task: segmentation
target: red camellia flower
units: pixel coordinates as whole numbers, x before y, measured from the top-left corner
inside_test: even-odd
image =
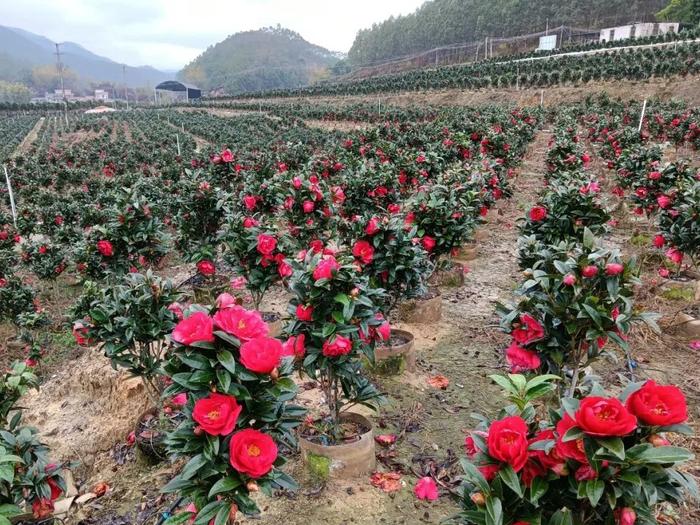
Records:
[[[194,312],[188,317],[180,321],[176,326],[172,333],[172,339],[175,341],[185,345],[189,345],[196,342],[213,342],[215,339],[213,333],[213,319],[203,312]]]
[[[555,448],[551,448],[548,453],[544,450],[530,450],[529,454],[532,458],[536,458],[543,467],[550,469],[555,467],[563,463],[564,459],[559,456]],[[539,441],[552,440],[556,440],[556,437],[552,429],[546,429],[538,432],[533,438],[529,440],[530,445]]]
[[[680,265],[681,264],[684,257],[684,255],[681,251],[676,248],[670,248],[666,253],[665,255],[673,262],[678,265]]]
[[[592,480],[597,479],[598,475],[594,468],[587,464],[579,466],[574,475],[577,481],[581,481]]]
[[[309,200],[305,200],[302,205],[304,213],[308,214],[313,212],[315,206],[314,202]]]
[[[192,418],[206,433],[211,435],[226,436],[233,432],[238,418],[243,408],[241,407],[233,396],[217,393],[211,393],[208,397],[200,399],[195,402],[192,414]]]
[[[46,519],[52,515],[54,509],[54,505],[50,499],[42,498],[38,498],[33,501],[32,506],[32,513],[34,518],[38,520]]]
[[[72,334],[76,342],[79,346],[85,346],[91,344],[91,342],[88,338],[88,328],[80,321],[76,321],[73,326]]]
[[[572,286],[576,283],[576,279],[575,275],[571,274],[566,274],[563,279],[563,283],[568,286]]]
[[[615,263],[608,263],[605,267],[605,272],[607,276],[616,276],[620,274],[624,271],[624,267],[623,264]]]
[[[514,340],[506,350],[506,360],[511,369],[511,373],[520,373],[524,371],[533,370],[539,368],[542,362],[536,352],[528,350],[519,346]]]
[[[383,341],[387,341],[390,339],[391,331],[390,323],[389,322],[385,322],[375,329],[377,333]]]
[[[281,259],[278,263],[278,274],[283,278],[290,277],[293,273],[293,269],[291,265],[287,263],[285,259]]]
[[[431,252],[434,248],[436,244],[436,240],[432,237],[427,235],[424,235],[421,239],[421,244],[423,247],[427,252]]]
[[[583,268],[581,272],[584,277],[587,278],[591,278],[595,277],[598,273],[598,267],[594,265],[588,265]]]
[[[500,465],[490,464],[483,465],[476,467],[479,471],[487,481],[492,481],[500,470]]]
[[[234,161],[234,156],[232,152],[228,149],[224,149],[221,153],[220,156],[221,160],[226,163],[229,163]]]
[[[575,415],[576,423],[586,434],[598,437],[624,436],[633,431],[637,426],[637,418],[627,410],[623,404],[616,398],[607,398],[595,396],[590,396],[582,399]]]
[[[369,235],[373,235],[377,233],[379,231],[378,222],[379,222],[377,218],[373,217],[368,221],[367,227],[366,225],[365,229],[365,233]]]
[[[259,223],[254,217],[250,217],[248,216],[244,218],[243,223],[243,227],[245,228],[249,228],[257,226]]]
[[[665,426],[683,423],[688,419],[686,399],[678,386],[668,385],[658,385],[652,380],[648,380],[640,389],[630,395],[626,403],[627,409],[644,423],[648,425],[659,426]]]
[[[307,322],[312,320],[313,312],[313,307],[300,304],[296,308],[296,317],[301,321],[307,321]]]
[[[358,240],[353,246],[352,251],[353,255],[363,264],[368,264],[372,262],[374,254],[374,249],[368,241],[362,240]]]
[[[113,246],[111,242],[107,240],[101,240],[97,242],[96,247],[99,253],[105,257],[109,257],[113,256],[114,251],[113,250]]]
[[[240,348],[240,362],[249,370],[258,373],[265,374],[269,374],[279,365],[283,351],[282,344],[278,339],[266,337],[259,337],[243,343]]]
[[[251,311],[236,305],[232,305],[228,307],[217,311],[213,318],[214,324],[223,331],[236,337],[242,341],[246,341],[260,337],[264,337],[268,335],[269,330],[268,326],[257,311]]]
[[[274,463],[277,458],[278,450],[274,440],[270,436],[255,429],[250,428],[237,432],[232,436],[229,447],[230,461],[231,466],[239,472],[245,474],[255,479],[262,477],[272,469]]]
[[[249,195],[247,195],[243,197],[243,201],[245,206],[247,210],[251,211],[255,209],[257,201],[256,197]]]
[[[421,500],[425,500],[432,501],[438,499],[438,491],[437,486],[434,480],[430,477],[426,476],[418,480],[414,488],[414,493],[417,498]]]
[[[315,281],[323,279],[332,279],[334,271],[338,270],[340,267],[334,256],[329,256],[322,259],[317,265],[313,272],[313,277]]]
[[[665,243],[665,239],[663,235],[657,234],[653,239],[653,245],[657,248],[661,248],[663,247]]]
[[[671,198],[665,195],[661,195],[657,197],[657,204],[658,204],[660,208],[665,209],[669,208],[673,202]]]
[[[544,220],[547,216],[547,209],[542,206],[533,206],[530,211],[529,214],[531,220],[537,222]]]
[[[528,441],[527,436],[528,430],[527,425],[521,417],[517,416],[510,416],[500,420],[494,421],[489,428],[488,435],[488,454],[492,457],[500,461],[510,464],[515,472],[522,470],[528,458]]]
[[[335,357],[345,355],[351,352],[353,344],[350,339],[340,335],[336,335],[332,341],[327,340],[323,343],[322,350],[323,355],[327,357]]]
[[[556,424],[556,433],[558,436],[555,446],[555,450],[557,455],[565,459],[572,459],[582,463],[588,463],[588,459],[585,453],[584,442],[581,438],[575,440],[563,441],[564,436],[568,430],[576,425],[576,421],[565,413],[563,418]]]
[[[260,234],[257,238],[257,244],[256,248],[259,253],[263,255],[271,255],[275,250],[277,246],[277,240],[274,236],[266,234]]]
[[[282,352],[282,357],[303,357],[305,354],[305,334],[301,334],[297,336],[290,336],[287,340],[283,345]]]
[[[524,313],[519,316],[520,321],[520,325],[512,331],[512,336],[515,341],[520,344],[523,345],[529,344],[544,337],[544,327],[533,317],[529,313]]]
[[[626,507],[624,508],[615,510],[614,515],[617,525],[635,525],[636,521],[636,513],[632,508]]]
[[[213,276],[216,272],[216,267],[212,261],[208,260],[203,260],[198,262],[196,266],[199,273],[205,276]]]

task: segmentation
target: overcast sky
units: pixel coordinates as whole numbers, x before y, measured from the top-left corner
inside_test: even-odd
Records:
[[[73,41],[96,53],[130,65],[150,65],[164,69],[178,69],[193,59],[209,46],[236,32],[278,24],[298,32],[307,40],[334,51],[348,51],[358,30],[385,19],[392,15],[407,14],[415,10],[425,0],[128,0],[0,0],[0,24],[21,28],[44,36],[55,41]]]

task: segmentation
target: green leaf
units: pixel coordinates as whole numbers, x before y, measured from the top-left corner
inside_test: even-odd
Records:
[[[227,525],[230,514],[231,508],[231,503],[226,503],[217,513],[215,518],[214,525]]]
[[[614,455],[621,460],[625,460],[625,450],[623,441],[619,438],[606,438],[604,439],[600,438],[595,440],[600,446],[609,451]]]
[[[533,480],[529,489],[530,493],[529,499],[532,504],[536,505],[538,500],[547,492],[549,486],[547,481],[543,478],[539,477],[533,478]]]
[[[208,497],[210,499],[219,494],[230,491],[238,487],[242,484],[241,480],[236,478],[230,477],[225,477],[217,481],[212,487],[209,492]]]
[[[663,446],[661,447],[651,447],[644,450],[637,454],[633,461],[635,463],[662,464],[670,464],[684,462],[688,461],[695,456],[687,450],[681,447],[669,446]]]
[[[459,461],[462,467],[468,480],[472,482],[486,495],[490,494],[491,491],[488,483],[482,474],[477,468],[474,464],[463,458]]]
[[[601,480],[590,480],[586,481],[586,495],[590,502],[593,507],[596,507],[599,501],[603,494],[605,487],[605,483]]]
[[[189,512],[183,512],[179,512],[173,515],[166,520],[162,525],[180,525],[186,523],[193,517],[193,513]]]
[[[578,427],[574,426],[569,429],[562,437],[562,442],[567,442],[582,439],[584,435],[583,431]]]
[[[503,517],[501,500],[495,497],[487,496],[485,502],[486,518],[485,525],[503,525]]]
[[[523,497],[523,488],[517,475],[513,469],[511,465],[507,465],[499,470],[499,475],[505,484],[510,488],[521,498]]]
[[[184,480],[188,480],[192,478],[197,472],[201,468],[208,463],[208,461],[203,454],[198,454],[191,459],[185,466],[182,470],[180,474],[180,478]]]
[[[549,520],[549,525],[573,525],[573,521],[571,511],[566,508],[562,508],[555,513]]]
[[[220,364],[226,368],[231,374],[236,374],[236,363],[234,358],[231,352],[227,350],[223,350],[217,354],[217,358]]]

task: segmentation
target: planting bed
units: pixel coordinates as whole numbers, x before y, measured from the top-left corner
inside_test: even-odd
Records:
[[[699,317],[697,292],[667,293],[674,278],[696,270],[699,257],[697,148],[700,144],[700,111],[680,104],[656,102],[649,107],[642,134],[635,132],[640,107],[600,98],[557,108],[386,107],[380,118],[369,105],[302,104],[265,108],[266,113],[214,110],[139,109],[100,117],[42,115],[16,116],[0,125],[0,139],[23,147],[9,164],[18,211],[16,228],[0,183],[0,308],[3,369],[17,360],[38,376],[38,390],[5,383],[18,399],[0,417],[0,429],[15,430],[7,415],[22,412],[22,424],[36,427],[52,464],[72,470],[76,493],[87,497],[74,503],[62,523],[123,524],[185,523],[199,511],[198,523],[267,523],[312,524],[438,523],[453,516],[462,524],[502,502],[502,525],[529,522],[516,490],[484,486],[466,458],[465,439],[478,425],[474,412],[496,420],[506,401],[491,375],[555,373],[561,386],[537,402],[556,408],[567,391],[586,399],[594,375],[611,395],[621,394],[630,383],[647,380],[679,386],[687,401],[687,435],[657,425],[653,434],[667,432],[683,481],[700,474],[700,463],[675,447],[699,453],[700,375],[694,367],[700,342],[676,326],[678,313]],[[322,449],[296,447],[294,435],[311,436],[313,445],[373,445],[372,467],[344,476],[331,475]],[[614,523],[625,506],[648,524],[646,498],[620,494],[618,505],[596,507],[593,482],[576,500],[575,523]],[[388,374],[371,366],[375,349],[393,341],[388,327],[413,334],[415,361]],[[160,429],[164,419],[182,424],[166,442],[173,457],[153,465],[134,445]],[[659,523],[699,523],[698,505],[690,499],[651,507]],[[259,471],[239,457],[264,458],[271,448],[259,435],[235,452],[228,443],[245,431],[274,437],[276,457],[288,459]],[[49,500],[51,467],[24,481],[36,492],[15,503]],[[569,297],[568,311],[553,315],[553,298],[569,286],[590,295],[585,308]],[[333,412],[342,407],[369,419],[371,430],[355,416],[334,439]],[[570,477],[573,484],[599,481],[612,498],[615,475],[605,464],[593,478]],[[498,463],[504,484],[513,462],[482,448],[471,460]],[[555,487],[566,473],[545,470],[533,476]],[[529,316],[543,333],[526,339],[520,334]],[[455,259],[459,278],[431,273]],[[230,430],[215,426],[223,411],[236,412]],[[438,490],[437,499],[414,489],[419,479]],[[259,343],[254,360],[243,358],[248,342]],[[674,145],[673,163],[654,148]],[[621,451],[630,454],[635,436],[629,430]],[[229,403],[212,405],[197,416],[197,402]],[[571,473],[587,464],[569,457]],[[200,313],[203,325],[182,327]],[[557,504],[542,496],[544,514]],[[558,323],[577,306],[574,322]],[[137,426],[137,419],[150,409],[148,424]],[[522,490],[532,498],[532,484],[522,480]],[[198,311],[187,308],[192,301],[206,304]],[[422,311],[423,296],[436,303]],[[632,258],[641,263],[637,281]],[[205,335],[211,316],[217,327]],[[241,307],[266,314],[241,314]]]

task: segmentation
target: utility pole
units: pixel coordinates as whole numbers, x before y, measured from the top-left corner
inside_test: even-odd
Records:
[[[123,73],[124,91],[126,103],[126,107],[127,111],[129,109],[128,92],[128,88],[126,80],[126,67],[127,66],[123,65]]]
[[[55,42],[56,51],[57,65],[57,69],[59,74],[62,94],[64,106],[64,113],[66,124],[68,127],[67,104],[63,74],[63,67],[60,58],[60,44]]]

